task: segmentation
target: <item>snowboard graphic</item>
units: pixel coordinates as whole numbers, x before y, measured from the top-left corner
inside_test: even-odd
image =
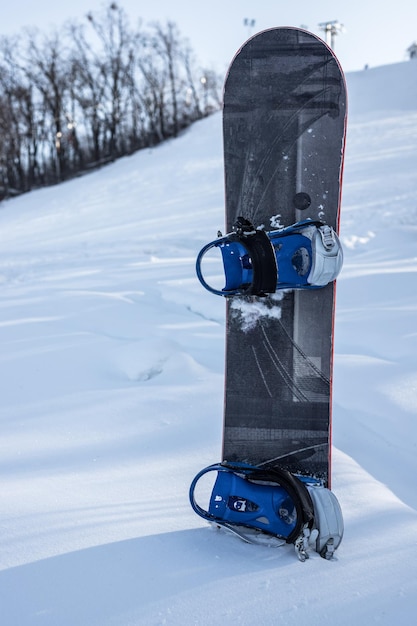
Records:
[[[284,227],[305,219],[319,220],[338,230],[346,114],[345,82],[339,64],[326,44],[310,33],[295,28],[277,28],[260,33],[249,40],[235,56],[225,81],[223,122],[226,201],[226,232],[230,232],[238,217],[243,216],[256,227],[273,228]],[[327,487],[330,480],[331,392],[334,304],[334,282],[321,289],[279,291],[268,298],[246,297],[229,299],[227,305],[225,399],[223,459],[284,468],[292,472],[321,478]]]

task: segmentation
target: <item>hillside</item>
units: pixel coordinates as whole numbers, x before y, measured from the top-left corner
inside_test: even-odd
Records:
[[[221,115],[215,115],[194,125],[178,139],[123,159],[87,176],[0,204],[0,363],[1,529],[0,604],[4,626],[209,625],[230,621],[240,625],[291,626],[414,623],[417,601],[416,531],[417,409],[417,61],[348,74],[350,113],[346,153],[341,232],[346,261],[338,282],[334,387],[334,419],[333,488],[343,508],[346,532],[336,560],[330,563],[315,555],[302,565],[289,548],[273,549],[247,545],[204,524],[188,506],[188,487],[197,470],[220,459],[223,392],[224,338],[224,302],[201,289],[193,271],[198,250],[223,226],[223,181]]]

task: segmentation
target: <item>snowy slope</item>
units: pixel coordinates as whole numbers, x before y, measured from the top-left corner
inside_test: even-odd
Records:
[[[202,290],[194,275],[195,253],[223,226],[223,180],[220,114],[196,124],[180,138],[152,150],[146,150],[82,178],[0,204],[0,430],[1,622],[6,626],[206,625],[223,623],[277,625],[414,624],[417,601],[417,420],[417,63],[410,62],[349,74],[348,81],[351,114],[348,131],[341,233],[345,249],[345,265],[338,283],[334,388],[334,427],[333,486],[344,511],[346,532],[336,560],[329,563],[313,553],[308,563],[299,563],[290,548],[272,549],[247,545],[204,524],[188,505],[188,486],[199,469],[220,459],[224,349],[224,301]]]

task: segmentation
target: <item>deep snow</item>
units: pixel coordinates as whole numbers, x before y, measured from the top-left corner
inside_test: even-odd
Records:
[[[417,64],[413,61],[348,74],[350,113],[346,154],[341,232],[346,261],[338,282],[334,387],[334,419],[333,488],[343,508],[346,535],[333,563],[313,553],[309,561],[300,564],[290,547],[275,549],[247,545],[206,525],[188,506],[188,487],[197,470],[220,459],[222,419],[224,339],[224,301],[202,290],[194,274],[194,260],[199,249],[223,226],[223,181],[220,113],[196,124],[178,139],[124,159],[82,178],[0,204],[0,428],[1,622],[6,626],[204,625],[230,623],[245,625],[414,624],[417,605],[417,288]]]

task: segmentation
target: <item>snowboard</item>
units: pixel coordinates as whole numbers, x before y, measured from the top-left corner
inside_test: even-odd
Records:
[[[346,122],[346,91],[343,73],[333,52],[322,40],[305,30],[284,27],[266,30],[250,38],[237,53],[227,72],[224,89],[223,122],[225,181],[226,233],[230,232],[238,219],[243,218],[256,228],[268,231],[287,227],[301,220],[321,221],[338,232]],[[246,295],[227,299],[224,419],[222,460],[226,463],[243,462],[253,466],[284,469],[293,474],[316,477],[326,487],[330,487],[332,369],[335,301],[335,283],[331,283],[321,289],[285,289],[264,297]]]

